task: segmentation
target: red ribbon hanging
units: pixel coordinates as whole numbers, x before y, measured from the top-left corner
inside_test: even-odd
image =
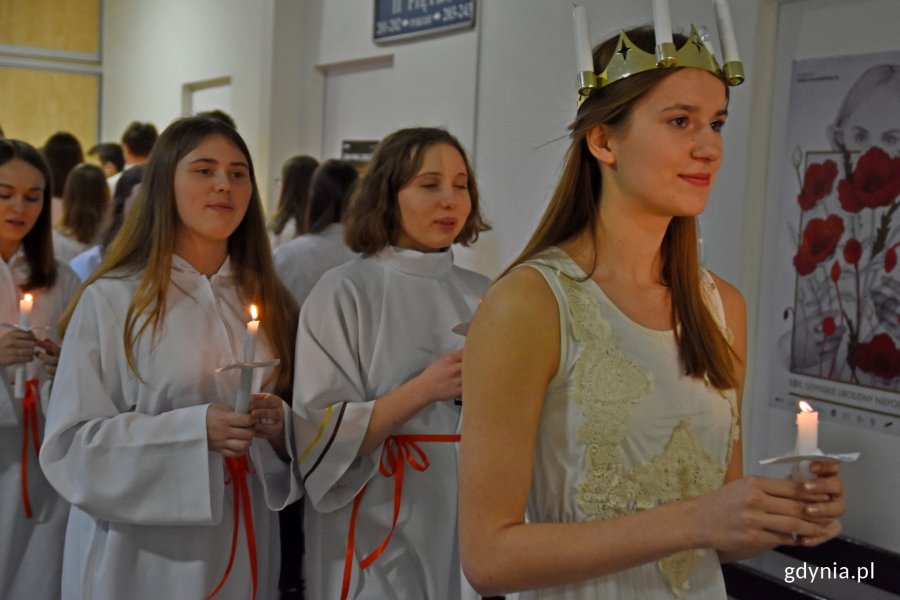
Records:
[[[384,441],[379,468],[380,473],[385,477],[395,477],[392,527],[386,537],[377,548],[359,562],[360,569],[364,569],[371,565],[386,549],[395,530],[398,520],[402,497],[404,463],[408,463],[415,470],[423,472],[431,466],[426,454],[416,442],[458,442],[462,437],[458,434],[411,434],[390,436]],[[354,499],[351,515],[343,577],[341,599],[346,600],[349,592],[355,541],[355,529],[359,506],[368,486],[367,483]]]
[[[36,458],[39,454],[40,442],[38,424],[38,380],[34,378],[25,381],[25,391],[22,401],[22,409],[23,417],[22,430],[21,479],[22,496],[25,513],[28,518],[32,518],[33,514],[28,491],[28,455],[29,437],[31,437]]]
[[[228,469],[233,489],[233,532],[229,560],[224,574],[214,591],[206,599],[211,600],[222,588],[230,575],[236,554],[240,517],[242,510],[245,516],[244,520],[252,580],[252,600],[256,598],[258,575],[256,543],[252,515],[252,508],[247,481],[247,475],[250,470],[246,455],[237,457],[225,457],[225,463]]]

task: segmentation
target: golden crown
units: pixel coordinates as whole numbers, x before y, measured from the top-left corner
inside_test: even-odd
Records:
[[[579,105],[595,90],[600,89],[638,73],[656,69],[688,67],[703,69],[723,79],[730,86],[740,85],[744,80],[743,65],[737,57],[737,49],[727,0],[714,0],[717,20],[724,53],[724,65],[720,66],[711,45],[709,34],[704,27],[699,30],[692,25],[687,41],[677,50],[672,40],[671,28],[668,22],[668,9],[666,0],[658,0],[654,5],[654,22],[658,37],[655,54],[648,53],[636,45],[624,31],[620,32],[613,55],[602,72],[598,74],[593,71],[593,63],[584,9],[577,6],[574,11],[576,56],[579,62],[578,79]]]

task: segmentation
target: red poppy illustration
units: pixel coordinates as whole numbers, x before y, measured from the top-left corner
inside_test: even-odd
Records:
[[[845,244],[843,253],[845,261],[849,264],[856,265],[860,259],[862,254],[862,246],[858,240],[854,238],[850,238]]]
[[[896,245],[887,250],[885,255],[884,266],[885,271],[889,273],[893,271],[897,264],[898,259],[896,251]]]
[[[817,162],[808,161],[805,173],[801,173],[802,154],[793,161],[799,184],[799,226],[794,233],[797,250],[792,260],[797,274],[790,362],[792,371],[824,377],[857,385],[885,386],[900,392],[900,278],[897,274],[900,257],[900,229],[896,223],[900,209],[900,157],[874,146],[855,157],[852,152],[841,150],[840,159],[827,160],[818,152]]]
[[[886,380],[890,380],[900,376],[900,350],[896,346],[891,336],[885,333],[878,333],[870,341],[859,344],[856,349],[854,360],[856,367],[862,371]]]
[[[816,163],[809,165],[806,171],[803,182],[803,188],[797,199],[798,203],[803,211],[807,211],[811,209],[823,198],[827,196],[832,192],[834,181],[838,173],[838,169],[836,164],[833,160],[828,160],[823,163]]]
[[[892,159],[883,149],[876,147],[871,147],[857,162],[851,179],[843,179],[838,186],[838,193],[841,206],[846,212],[857,213],[864,208],[874,208],[891,205],[900,193],[900,157]]]
[[[823,320],[822,327],[823,332],[826,337],[832,336],[835,332],[837,328],[836,323],[833,317],[829,316]]]
[[[817,218],[810,220],[802,235],[802,242],[794,259],[794,264],[798,274],[803,276],[811,274],[816,266],[830,257],[835,251],[844,231],[844,224],[843,219],[836,215],[830,215],[825,219]]]

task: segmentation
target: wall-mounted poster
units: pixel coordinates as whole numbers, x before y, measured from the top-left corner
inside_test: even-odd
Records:
[[[770,349],[770,397],[776,403],[795,403],[798,395],[823,404],[817,408],[833,415],[850,408],[858,420],[861,410],[873,427],[900,429],[900,309],[900,131],[900,52],[894,52],[797,61],[793,67],[786,147],[792,150],[782,166],[777,238],[777,264],[769,266],[765,280],[770,293],[777,298],[760,341]]]
[[[389,42],[459,29],[475,27],[475,0],[375,0],[373,40],[377,43]]]

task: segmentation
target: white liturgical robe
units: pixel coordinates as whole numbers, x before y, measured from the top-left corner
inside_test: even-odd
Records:
[[[415,376],[440,357],[463,346],[464,338],[452,328],[469,321],[489,282],[485,276],[454,266],[452,252],[423,253],[387,247],[377,255],[357,258],[324,274],[302,308],[298,334],[294,397],[296,450],[308,498],[305,527],[308,597],[323,600],[340,598],[353,500],[366,487],[359,503],[348,597],[357,599],[402,600],[413,598],[458,599],[469,586],[463,582],[459,565],[457,533],[457,443],[447,440],[415,441],[426,460],[410,445],[404,447],[418,467],[404,461],[399,513],[393,534],[383,553],[361,572],[358,564],[378,547],[391,531],[397,478],[383,475],[379,470],[383,445],[364,455],[356,456],[372,414],[373,402]],[[461,406],[452,399],[432,403],[399,428],[395,435],[454,436],[459,432]]]
[[[211,593],[225,571],[232,543],[233,491],[221,454],[207,447],[206,411],[211,401],[233,407],[239,375],[237,369],[215,374],[215,369],[238,361],[249,316],[238,296],[228,259],[217,273],[208,278],[175,255],[163,321],[155,337],[145,331],[134,346],[137,373],[128,367],[122,333],[128,308],[140,276],[104,277],[87,288],[69,325],[52,398],[41,462],[50,482],[73,504],[66,537],[63,577],[63,598],[101,600],[179,598],[203,599]],[[268,442],[257,437],[251,447],[252,472],[248,477],[259,569],[258,599],[276,598],[279,567],[278,520],[265,504],[280,507],[300,494],[289,474],[291,465],[280,460]],[[216,600],[250,598],[251,573],[242,515],[233,570]],[[260,331],[256,360],[271,359],[271,350]],[[270,375],[257,370],[256,383]],[[286,440],[290,433],[286,419]]]
[[[273,259],[279,276],[301,305],[305,302],[313,287],[325,272],[350,260],[357,256],[345,245],[343,237],[343,226],[338,223],[327,226],[321,233],[305,234],[288,241],[275,250]]]
[[[16,367],[0,368],[0,503],[0,598],[12,600],[59,598],[63,542],[69,506],[47,482],[40,468],[30,436],[25,454],[28,497],[33,517],[26,516],[22,485],[22,448],[25,425],[21,399],[15,400],[13,384]],[[80,283],[74,272],[57,262],[58,276],[53,288],[32,290],[34,301],[30,317],[30,325],[37,338],[47,338],[58,341],[55,329],[58,321]],[[29,278],[30,270],[21,246],[8,262],[0,260],[0,336],[8,331],[6,324],[18,325],[21,287]],[[39,382],[38,429],[43,432],[47,403],[44,367],[40,360],[34,359],[26,367],[26,378],[37,378]]]

